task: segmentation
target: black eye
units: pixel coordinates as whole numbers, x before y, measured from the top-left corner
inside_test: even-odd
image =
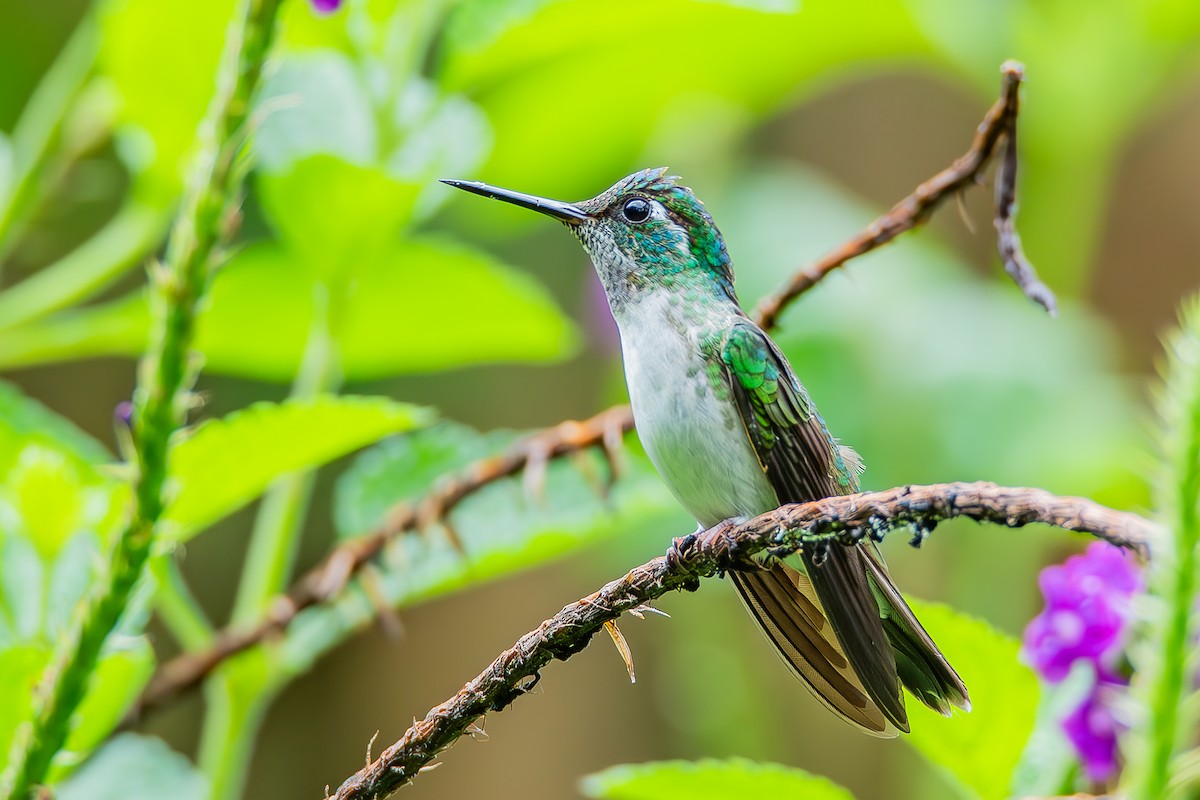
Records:
[[[639,223],[643,222],[650,216],[651,210],[650,202],[637,196],[626,201],[622,209],[622,213],[625,219],[631,223]]]

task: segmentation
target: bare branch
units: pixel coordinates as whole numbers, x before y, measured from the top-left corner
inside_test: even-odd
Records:
[[[395,536],[441,523],[455,541],[448,515],[460,501],[492,482],[537,467],[530,474],[534,480],[547,461],[601,446],[614,479],[619,469],[619,450],[624,434],[633,429],[633,418],[628,405],[613,406],[586,420],[564,422],[529,437],[504,454],[479,460],[447,479],[418,503],[396,505],[377,529],[339,545],[323,561],[299,579],[288,592],[275,600],[272,613],[252,628],[223,630],[208,650],[181,654],[160,667],[127,719],[127,723],[199,684],[218,664],[285,628],[301,610],[334,598]],[[1009,166],[1001,170],[997,188],[997,222],[1006,268],[1027,295],[1052,308],[1053,298],[1036,278],[1021,254],[1019,242],[1012,224],[1015,206],[1015,142],[1017,94],[1024,69],[1018,63],[1005,62],[1002,94],[981,122],[970,150],[846,243],[795,276],[786,286],[759,304],[753,316],[764,329],[773,329],[785,307],[847,261],[877,248],[924,221],[942,201],[974,182],[990,159],[1000,138],[1007,137]]]
[[[923,223],[942,202],[980,181],[981,174],[990,162],[1000,141],[1004,140],[1006,144],[997,174],[995,224],[998,234],[998,246],[1007,272],[1027,296],[1054,314],[1054,295],[1037,277],[1021,250],[1019,239],[1014,230],[1016,170],[1016,125],[1019,102],[1019,88],[1024,76],[1024,67],[1014,60],[1002,64],[1002,92],[980,124],[969,150],[951,165],[928,180],[856,236],[794,276],[786,286],[762,300],[755,309],[755,317],[763,328],[773,328],[785,307],[833,271],[852,259],[875,249]]]
[[[1040,489],[1008,488],[982,482],[900,487],[886,491],[834,497],[809,503],[784,506],[739,525],[724,523],[701,533],[677,539],[665,555],[637,567],[592,594],[569,605],[518,640],[454,696],[433,709],[371,763],[345,781],[333,796],[334,800],[377,800],[413,780],[436,756],[473,728],[487,712],[505,709],[539,680],[540,670],[553,660],[565,660],[583,649],[605,624],[672,590],[696,590],[701,579],[732,569],[753,569],[752,557],[765,552],[780,558],[803,547],[852,546],[866,538],[879,539],[898,526],[911,525],[919,532],[913,541],[919,541],[942,520],[960,517],[1017,528],[1035,522],[1088,534],[1146,555],[1158,531],[1150,522],[1135,515],[1112,510],[1085,499],[1057,496]]]
[[[582,422],[566,421],[524,439],[505,453],[476,461],[444,480],[433,491],[415,504],[405,503],[392,508],[381,525],[371,533],[350,540],[332,550],[323,561],[300,578],[287,593],[276,598],[268,615],[251,628],[222,630],[208,649],[182,654],[166,662],[158,669],[124,722],[130,725],[146,712],[169,703],[185,691],[199,684],[219,663],[283,630],[302,610],[337,597],[360,571],[381,552],[387,543],[404,532],[419,530],[444,521],[459,502],[488,484],[521,471],[530,460],[556,458],[597,445],[608,449],[634,427],[629,406],[614,406]],[[612,452],[607,456],[612,469],[619,461]]]

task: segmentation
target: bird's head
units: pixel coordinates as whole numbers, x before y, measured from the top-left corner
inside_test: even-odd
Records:
[[[633,302],[650,291],[665,290],[708,295],[735,301],[731,263],[722,236],[702,203],[662,167],[635,172],[593,198],[575,203],[566,203],[470,181],[444,180],[448,185],[546,214],[563,222],[581,242],[593,261],[615,311],[623,304]]]

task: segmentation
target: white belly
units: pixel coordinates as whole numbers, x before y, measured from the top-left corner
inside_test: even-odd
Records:
[[[705,373],[697,342],[664,323],[663,309],[644,308],[620,321],[625,372],[639,438],[664,482],[684,508],[706,527],[728,518],[747,518],[777,507],[777,499],[758,462],[731,397],[718,395]]]

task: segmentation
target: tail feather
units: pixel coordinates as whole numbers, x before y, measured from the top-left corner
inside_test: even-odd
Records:
[[[911,693],[924,704],[943,715],[950,716],[954,707],[968,712],[971,707],[968,691],[964,683],[918,620],[894,583],[879,553],[871,546],[864,559],[872,585],[877,592],[885,632],[896,654],[897,667],[900,680]]]
[[[803,574],[783,564],[759,572],[731,572],[730,577],[742,600],[783,660],[802,681],[812,694],[834,713],[871,735],[890,738],[909,730],[905,721],[897,725],[871,697],[858,674],[852,667],[810,584]]]
[[[820,566],[806,564],[808,575],[781,563],[758,572],[733,572],[729,574],[743,601],[784,661],[822,704],[847,721],[874,736],[891,737],[909,730],[899,684],[909,690],[919,701],[946,716],[955,708],[971,709],[966,686],[916,618],[892,580],[876,549],[865,546],[842,551],[851,563],[817,575],[820,580],[814,586],[812,572],[827,569],[828,561]],[[845,638],[830,621],[829,607],[836,602],[843,617],[848,603],[861,613],[864,601],[877,611],[884,651],[865,642],[848,657]]]

